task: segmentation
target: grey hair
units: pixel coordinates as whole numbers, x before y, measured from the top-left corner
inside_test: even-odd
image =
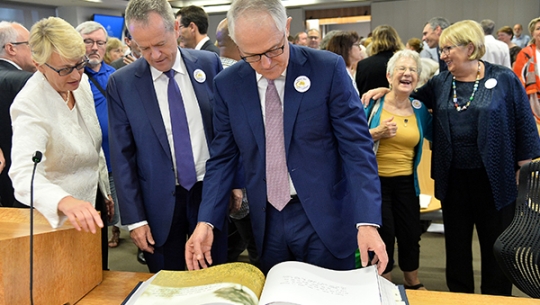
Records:
[[[338,33],[343,32],[342,30],[332,30],[328,32],[327,32],[325,36],[322,39],[320,43],[320,49],[322,50],[326,50],[327,47],[329,42],[333,36],[334,36]]]
[[[485,35],[490,35],[493,33],[495,25],[495,23],[493,20],[487,19],[483,19],[480,24],[482,28]]]
[[[175,24],[175,20],[174,13],[170,4],[167,0],[131,0],[128,4],[125,13],[125,19],[126,25],[129,30],[129,25],[133,22],[140,22],[144,24],[144,25],[148,25],[148,20],[150,12],[154,12],[162,17],[165,27],[167,31],[174,31]]]
[[[229,26],[229,35],[236,43],[235,32],[235,24],[238,18],[258,18],[257,14],[252,13],[265,12],[269,14],[275,22],[276,28],[286,34],[287,15],[286,10],[280,0],[234,0],[232,3],[227,15]]]
[[[17,31],[13,26],[14,22],[2,21],[0,23],[0,46],[2,47],[0,50],[0,57],[2,57],[6,55],[4,46],[9,43],[14,42],[16,42],[19,35]]]
[[[395,68],[396,62],[401,58],[411,58],[416,62],[417,66],[417,74],[420,75],[422,69],[422,65],[421,60],[419,54],[415,51],[407,49],[403,49],[395,53],[390,59],[387,64],[387,72],[392,78]]]
[[[433,17],[427,22],[434,31],[438,26],[443,30],[450,26],[450,23],[446,18],[442,17]]]
[[[108,35],[107,31],[104,27],[104,26],[97,22],[93,21],[86,21],[76,26],[76,31],[80,33],[82,35],[86,35],[94,32],[100,29],[105,33],[106,37],[106,39],[108,39]]]

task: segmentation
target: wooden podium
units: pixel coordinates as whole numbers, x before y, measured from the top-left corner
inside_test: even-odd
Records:
[[[79,300],[102,281],[101,230],[94,234],[76,231],[67,221],[62,227],[53,230],[47,220],[38,212],[34,210],[34,243],[33,272],[33,296],[35,305],[56,305],[73,304]],[[0,305],[17,304],[30,304],[30,290],[29,285],[30,273],[30,209],[0,208]]]

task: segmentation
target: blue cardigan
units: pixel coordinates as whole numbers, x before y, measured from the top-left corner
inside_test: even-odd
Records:
[[[415,148],[415,152],[413,168],[414,178],[414,183],[417,197],[420,193],[419,183],[418,185],[417,168],[421,159],[423,144],[423,137],[430,141],[432,140],[432,117],[423,103],[414,103],[413,109],[417,122],[418,128],[420,135],[420,140]],[[374,128],[380,125],[380,119],[384,103],[385,95],[381,99],[380,106],[375,114],[373,114],[373,118],[369,124],[370,129]],[[376,101],[371,99],[369,105],[365,109],[366,117],[368,118],[372,111]],[[411,104],[414,98],[410,98]],[[418,104],[418,108],[414,107]]]
[[[517,197],[517,190],[515,174],[517,169],[517,162],[522,160],[533,159],[540,156],[540,142],[536,126],[526,93],[521,83],[513,71],[505,67],[484,62],[485,68],[485,75],[480,84],[482,90],[478,90],[474,100],[478,103],[487,103],[486,107],[479,108],[477,146],[491,186],[496,208],[499,210],[515,201]],[[452,92],[452,73],[445,71],[432,78],[422,87],[411,95],[424,102],[428,108],[433,109],[433,147],[431,175],[435,182],[435,195],[440,201],[444,200],[447,191],[453,153],[453,146],[449,127],[448,108]],[[488,90],[485,81],[490,79],[496,80],[496,85]]]

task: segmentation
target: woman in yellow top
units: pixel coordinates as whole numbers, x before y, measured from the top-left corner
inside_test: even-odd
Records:
[[[403,50],[395,53],[389,60],[387,68],[387,78],[390,85],[390,92],[378,100],[371,100],[366,110],[371,134],[375,143],[375,148],[381,184],[382,202],[382,225],[378,232],[385,243],[389,259],[393,257],[395,240],[397,239],[399,249],[398,258],[400,267],[404,274],[404,287],[410,289],[419,289],[424,287],[418,279],[420,227],[419,190],[416,170],[421,158],[422,146],[424,137],[431,141],[431,115],[420,101],[411,99],[410,95],[416,87],[421,69],[421,61],[417,52],[409,50]],[[382,275],[390,281],[393,265],[390,261]]]

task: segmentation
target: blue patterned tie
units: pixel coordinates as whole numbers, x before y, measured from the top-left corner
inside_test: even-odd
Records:
[[[174,144],[177,172],[177,177],[180,185],[189,191],[197,181],[197,176],[195,168],[194,160],[187,118],[183,101],[178,85],[174,78],[175,70],[170,70],[164,73],[169,79],[167,92],[168,96],[169,108]]]

